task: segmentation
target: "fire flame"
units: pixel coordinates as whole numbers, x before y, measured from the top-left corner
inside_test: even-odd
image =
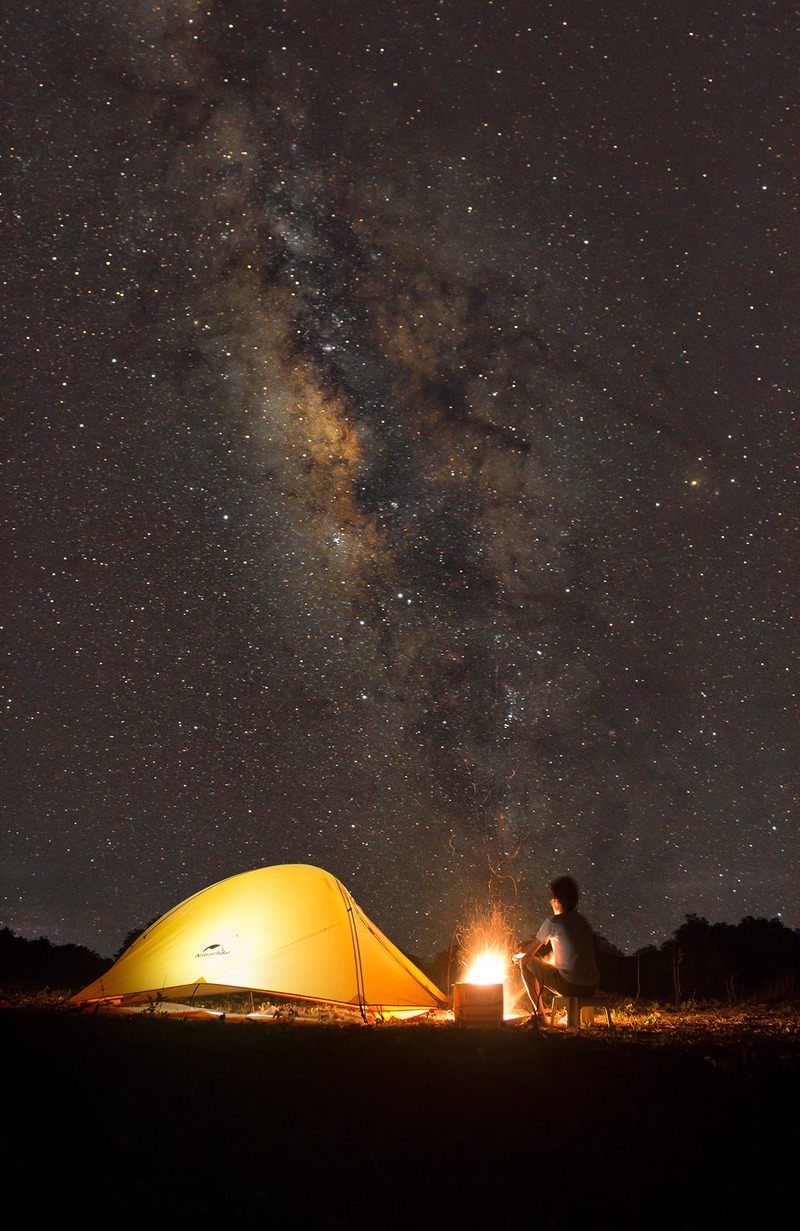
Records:
[[[508,954],[497,949],[487,949],[478,954],[467,970],[465,977],[465,981],[472,984],[486,985],[503,983],[508,973],[509,961]]]

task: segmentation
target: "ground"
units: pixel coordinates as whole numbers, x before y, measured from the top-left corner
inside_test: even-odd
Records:
[[[486,1028],[458,1027],[444,1015],[414,1024],[367,1026],[290,1017],[267,1024],[85,1014],[40,1000],[6,1004],[0,1022],[8,1065],[5,1120],[12,1127],[4,1205],[15,1227],[76,1214],[92,1225],[126,1209],[163,1221],[256,1220],[318,1231],[349,1231],[368,1226],[451,1231],[611,1231],[634,1219],[654,1229],[784,1227],[795,1191],[795,1133],[785,1122],[800,1094],[800,1005],[793,1003],[718,1007],[621,1006],[612,1032],[602,1023],[580,1034],[557,1028],[538,1034],[518,1023]]]

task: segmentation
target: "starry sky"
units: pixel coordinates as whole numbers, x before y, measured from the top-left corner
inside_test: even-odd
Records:
[[[470,910],[500,901],[529,937],[546,911],[550,877],[571,872],[597,930],[625,952],[669,938],[688,913],[734,924],[749,914],[800,925],[796,710],[796,205],[793,158],[796,51],[794,6],[778,2],[470,0],[33,0],[6,8],[3,449],[4,735],[0,922],[20,933],[113,954],[126,934],[212,882],[259,865],[307,861],[335,873],[395,944],[425,959],[444,947]]]

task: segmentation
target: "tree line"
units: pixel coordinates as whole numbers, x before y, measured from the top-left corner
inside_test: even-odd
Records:
[[[734,1002],[753,997],[781,1000],[794,999],[800,994],[800,929],[790,929],[777,919],[746,917],[737,925],[714,923],[691,913],[671,938],[659,946],[648,946],[628,956],[603,937],[598,937],[598,958],[603,990],[636,1000],[685,1002],[690,1001]],[[144,929],[131,930],[113,960],[77,944],[56,945],[45,938],[25,939],[6,927],[0,930],[0,992],[70,989],[76,992],[102,975]],[[451,946],[437,954],[431,964],[411,957],[448,995],[461,970],[457,948]]]
[[[28,992],[58,989],[79,990],[95,980],[109,968],[110,962],[88,948],[74,944],[54,945],[47,938],[27,939],[19,936],[5,926],[0,931],[0,992],[24,991]]]
[[[669,939],[659,947],[650,946],[629,957],[624,956],[601,940],[598,945],[601,982],[610,991],[617,991],[637,999],[672,1001],[679,1004],[690,1000],[736,1002],[751,997],[781,1000],[792,999],[800,993],[800,929],[790,929],[777,919],[746,917],[738,924],[712,923],[692,913]]]

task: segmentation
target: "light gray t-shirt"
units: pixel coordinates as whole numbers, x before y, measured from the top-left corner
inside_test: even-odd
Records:
[[[535,937],[542,943],[551,942],[555,966],[568,982],[580,985],[596,985],[599,980],[599,972],[597,967],[594,935],[590,924],[579,912],[572,910],[545,919]]]

